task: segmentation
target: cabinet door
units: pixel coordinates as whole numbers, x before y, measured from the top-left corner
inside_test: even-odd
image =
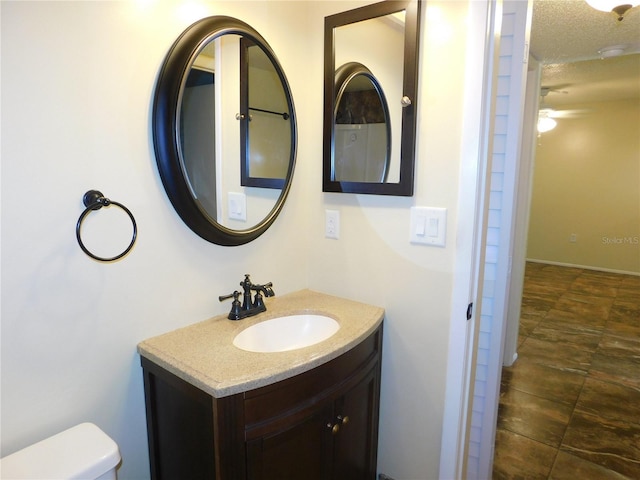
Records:
[[[215,478],[215,466],[212,400],[210,396],[182,380],[165,371],[143,358],[147,421],[151,475],[153,480],[170,480],[180,478],[194,480],[206,480]]]
[[[334,421],[340,428],[333,436],[334,443],[333,448],[333,480],[374,480],[376,475],[378,424],[378,401],[379,383],[378,366],[376,365],[365,377],[335,402]]]
[[[252,480],[325,480],[330,478],[331,466],[331,447],[332,437],[331,430],[332,404],[327,404],[316,409],[308,416],[296,424],[288,425],[280,430],[248,442],[247,447],[247,468],[248,478]]]

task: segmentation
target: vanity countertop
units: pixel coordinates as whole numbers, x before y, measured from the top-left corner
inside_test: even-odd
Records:
[[[361,342],[379,326],[384,316],[384,309],[378,307],[308,290],[264,299],[268,310],[255,316],[236,321],[228,320],[226,314],[149,339],[138,344],[138,352],[144,357],[186,381],[215,397],[219,398],[271,384],[310,370],[339,356]],[[292,351],[269,353],[258,353],[241,350],[233,345],[233,340],[239,332],[256,323],[277,317],[304,313],[325,315],[334,318],[340,325],[340,329],[330,338],[314,345]]]

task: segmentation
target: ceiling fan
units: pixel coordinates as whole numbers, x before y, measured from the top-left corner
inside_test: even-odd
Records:
[[[539,106],[538,122],[537,127],[539,133],[543,133],[551,130],[557,126],[557,122],[556,119],[573,118],[581,115],[586,110],[572,109],[566,109],[560,110],[552,107],[546,103],[546,97],[551,92],[564,94],[568,94],[569,92],[561,89],[562,85],[557,87],[542,87],[540,92],[541,100]]]

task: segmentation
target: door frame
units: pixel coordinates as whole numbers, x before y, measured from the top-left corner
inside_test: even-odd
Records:
[[[480,16],[483,12],[486,17],[482,60],[468,64],[467,83],[483,77],[478,103],[468,96],[469,104],[465,112],[471,117],[478,113],[477,122],[464,122],[463,143],[470,142],[462,154],[459,207],[459,228],[462,235],[469,234],[464,228],[473,224],[471,243],[470,251],[457,252],[449,345],[449,352],[441,453],[440,478],[468,478],[467,461],[472,430],[471,422],[476,374],[476,363],[487,235],[487,222],[489,202],[493,132],[495,124],[496,88],[499,73],[498,62],[502,24],[503,0],[488,0],[481,2],[470,1],[471,23],[478,28]],[[491,475],[499,392],[499,383],[505,349],[505,340],[509,307],[515,296],[509,296],[514,277],[511,269],[513,252],[523,257],[526,244],[526,229],[518,215],[530,201],[529,191],[518,195],[517,188],[523,184],[531,188],[533,155],[535,147],[534,127],[538,97],[535,93],[539,82],[530,83],[532,76],[528,74],[520,95],[510,101],[509,107],[517,120],[509,126],[523,136],[521,147],[511,153],[516,172],[507,187],[513,194],[505,210],[505,225],[509,231],[507,244],[499,255],[508,262],[500,270],[495,282],[504,288],[504,292],[491,307],[504,313],[494,319],[496,323],[491,330],[491,360],[486,374],[490,387],[483,398],[487,409],[482,420],[486,431],[474,429],[475,440],[479,445],[480,468],[476,475]],[[529,8],[528,21],[519,23],[513,35],[525,37],[524,52],[513,52],[513,59],[522,58],[524,64],[529,60],[528,35],[531,27],[530,14],[532,0],[527,0],[523,3]],[[464,326],[460,325],[460,309],[465,295],[474,305],[472,317]],[[521,169],[519,155],[532,155]],[[469,33],[469,41],[478,40],[478,31]],[[522,282],[523,269],[518,269],[515,280]],[[469,45],[468,53],[478,52],[481,47]],[[472,74],[481,64],[483,69],[481,76]],[[526,106],[523,100],[525,83],[527,87]],[[475,131],[476,142],[467,137]],[[514,346],[518,343],[516,327]],[[469,206],[469,197],[476,202]],[[473,86],[464,93],[475,91]],[[515,350],[510,357],[515,360]]]
[[[501,28],[502,0],[469,0],[469,32],[467,42],[467,60],[465,76],[465,116],[462,133],[458,207],[457,236],[452,297],[444,413],[441,446],[439,478],[457,479],[466,476],[466,466],[469,438],[475,374],[475,359],[480,321],[480,306],[486,239],[491,156],[497,84],[498,58]]]

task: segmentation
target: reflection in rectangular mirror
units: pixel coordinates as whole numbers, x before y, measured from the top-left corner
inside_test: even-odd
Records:
[[[377,144],[375,148],[367,148],[369,138],[384,142],[385,128],[385,118],[367,119],[349,119],[349,123],[337,120],[334,126],[334,148],[337,149],[352,137],[354,129],[363,132],[352,145],[355,156],[369,158],[370,162],[348,162],[352,165],[359,164],[362,175],[340,176],[337,170],[332,179],[338,181],[384,181],[398,184],[400,175],[400,136],[402,117],[402,108],[399,101],[392,101],[402,98],[403,94],[402,76],[397,73],[403,71],[405,10],[398,12],[334,28],[334,64],[337,68],[355,60],[367,67],[378,81],[387,100],[391,130],[389,165],[385,179],[377,178],[367,174],[372,168],[370,163],[378,164],[380,157],[385,157],[385,146]],[[370,103],[363,99],[357,104],[366,105]],[[371,159],[379,160],[372,163]]]
[[[390,0],[325,17],[324,128],[323,191],[411,196],[413,192],[413,182],[415,139],[415,110],[417,75],[419,15],[420,4],[417,0],[397,1]]]

